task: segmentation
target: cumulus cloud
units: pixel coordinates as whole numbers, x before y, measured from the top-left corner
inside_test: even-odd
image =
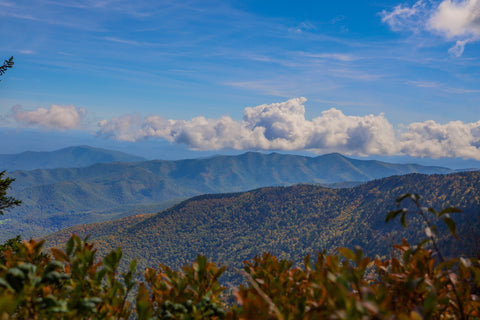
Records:
[[[444,33],[448,38],[461,37],[476,37],[480,36],[480,0],[469,0],[459,1],[443,0],[430,17],[428,21],[428,25],[431,29]]]
[[[57,129],[62,130],[79,128],[87,112],[84,108],[78,108],[72,105],[58,105],[52,104],[50,108],[40,108],[31,111],[25,110],[20,106],[14,106],[12,109],[13,116],[16,121],[31,126],[38,126],[50,129]]]
[[[162,138],[172,142],[185,144],[191,148],[201,150],[226,149],[297,150],[311,150],[317,152],[341,152],[347,154],[391,154],[396,152],[395,136],[393,127],[383,115],[347,116],[335,108],[322,112],[321,116],[310,121],[305,118],[304,98],[296,98],[284,102],[268,104],[245,108],[242,121],[236,121],[227,116],[216,119],[209,119],[202,117],[197,117],[190,120],[171,120],[158,116],[147,117],[140,126],[127,116],[116,118],[109,121],[104,120],[99,123],[99,134],[116,138],[122,140],[132,141],[148,138]]]
[[[305,98],[295,98],[287,101],[244,108],[243,120],[235,120],[227,116],[214,119],[199,117],[188,120],[174,120],[155,115],[143,119],[136,115],[126,115],[99,122],[98,136],[127,141],[135,141],[152,138],[164,139],[173,143],[184,144],[192,149],[203,150],[235,149],[240,150],[307,150],[317,153],[339,152],[344,154],[367,155],[386,155],[401,154],[419,157],[460,157],[480,160],[480,122],[468,123],[457,121],[441,124],[434,121],[417,122],[406,125],[402,131],[396,130],[383,114],[359,116],[350,116],[335,108],[323,111],[321,115],[311,120],[305,118]]]
[[[480,121],[472,123],[464,123],[460,121],[454,121],[444,124],[439,124],[431,120],[423,122],[415,123],[410,124],[400,138],[401,152],[410,156],[439,158],[440,157],[453,157],[472,158],[480,161]]]
[[[137,115],[124,115],[122,116],[116,117],[108,121],[107,120],[103,120],[98,123],[100,128],[97,132],[97,135],[106,138],[114,138],[118,140],[127,141],[134,141],[142,139],[142,135],[137,128],[141,123],[141,118]]]
[[[449,53],[457,57],[462,55],[466,44],[470,42],[477,41],[480,37],[480,0],[464,0],[460,1],[444,0],[437,5],[436,2],[420,0],[411,6],[401,5],[394,7],[392,11],[388,11],[384,10],[381,14],[383,22],[388,24],[392,30],[397,31],[408,30],[417,32],[421,31],[425,31],[437,33],[443,36],[450,41],[455,41],[455,45],[450,48]]]

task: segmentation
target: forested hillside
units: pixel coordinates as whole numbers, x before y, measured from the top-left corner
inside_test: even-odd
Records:
[[[313,183],[338,187],[355,185],[360,182],[392,175],[415,172],[424,173],[449,173],[453,170],[440,167],[428,167],[412,164],[395,164],[376,161],[366,161],[350,159],[339,154],[330,154],[313,158],[273,153],[267,154],[249,152],[239,156],[219,156],[210,158],[175,161],[149,161],[130,163],[113,163],[97,164],[84,168],[71,168],[9,172],[8,175],[17,179],[12,185],[11,194],[24,202],[22,206],[11,211],[9,216],[0,221],[3,231],[0,240],[4,240],[20,234],[25,237],[37,237],[72,225],[104,221],[125,216],[132,213],[123,209],[128,205],[156,204],[164,208],[175,201],[202,194],[244,191],[267,186],[281,186],[299,183]]]
[[[371,256],[389,254],[392,244],[404,237],[413,241],[424,238],[424,229],[417,218],[407,216],[407,222],[412,225],[406,230],[401,228],[399,224],[385,224],[386,213],[396,208],[395,199],[405,193],[417,193],[423,196],[422,204],[440,209],[451,205],[464,210],[453,217],[457,222],[461,239],[457,241],[440,242],[445,253],[458,251],[478,252],[480,245],[480,172],[465,172],[446,175],[432,175],[412,174],[379,179],[350,189],[331,189],[313,185],[297,185],[289,187],[269,187],[242,193],[236,193],[196,196],[156,215],[132,217],[127,220],[106,222],[99,225],[78,226],[47,236],[47,245],[61,245],[73,232],[83,236],[90,235],[101,251],[122,247],[127,260],[137,258],[141,267],[156,265],[160,262],[177,267],[195,259],[196,255],[203,254],[222,264],[235,265],[244,260],[248,260],[264,252],[269,252],[279,257],[298,261],[306,255],[325,250],[332,253],[335,248],[344,246],[352,248],[359,245]],[[440,230],[444,230],[446,226],[440,225]]]

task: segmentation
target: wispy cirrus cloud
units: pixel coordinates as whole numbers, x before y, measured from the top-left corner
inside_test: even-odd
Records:
[[[136,46],[140,46],[141,44],[141,43],[135,40],[119,39],[121,38],[111,37],[105,37],[104,40],[117,43],[132,45]]]
[[[427,81],[408,81],[407,84],[412,85],[416,87],[425,88],[436,88],[440,86],[441,85],[437,82]]]
[[[380,13],[383,22],[389,25],[392,30],[397,31],[429,32],[441,35],[448,41],[455,41],[455,44],[449,49],[449,53],[454,56],[458,57],[462,55],[467,44],[476,41],[480,38],[480,0],[466,0],[460,1],[444,0],[439,3],[432,1],[424,0],[420,0],[410,6],[403,4],[397,5],[390,11],[385,10]]]
[[[426,7],[426,3],[424,0],[420,0],[411,6],[400,4],[394,7],[391,11],[383,10],[380,14],[382,18],[382,22],[387,23],[392,30],[397,31],[402,31],[407,30],[417,32],[422,29],[424,24],[424,20],[428,14]],[[419,20],[419,16],[421,17]]]
[[[307,57],[334,60],[348,62],[358,60],[359,58],[353,55],[353,54],[339,53],[302,53],[300,54]]]
[[[20,50],[18,51],[22,54],[31,55],[36,53],[35,51],[27,49],[22,49],[24,50]]]
[[[109,36],[111,37],[107,37],[101,38],[104,40],[115,43],[141,47],[146,47],[159,46],[153,43],[146,42],[128,39],[126,39],[115,37],[113,37]]]
[[[480,89],[476,89],[458,88],[448,88],[444,91],[451,93],[462,94],[473,94],[480,93]]]

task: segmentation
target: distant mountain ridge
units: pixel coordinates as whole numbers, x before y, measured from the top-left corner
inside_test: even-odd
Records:
[[[82,168],[68,168],[10,172],[10,176],[17,179],[12,185],[12,195],[23,201],[22,206],[13,210],[1,220],[3,237],[14,236],[19,233],[27,237],[35,237],[80,223],[88,223],[107,220],[122,216],[121,207],[127,205],[140,205],[170,201],[202,194],[245,191],[266,186],[283,186],[301,183],[311,183],[341,187],[393,175],[400,175],[410,173],[443,174],[453,172],[450,168],[430,167],[413,164],[397,164],[382,162],[350,159],[339,154],[329,154],[313,158],[309,157],[274,153],[268,154],[249,152],[236,156],[217,156],[208,158],[171,161],[158,160],[129,163],[116,162],[96,164]]]
[[[65,168],[86,167],[96,163],[117,162],[127,162],[142,161],[146,160],[145,158],[121,152],[81,145],[69,147],[53,151],[43,152],[28,151],[16,154],[0,154],[0,170],[9,170],[7,171],[20,170],[48,169],[59,168]]]
[[[422,197],[421,206],[431,206],[438,210],[452,205],[464,211],[451,216],[456,221],[460,240],[449,237],[444,224],[439,224],[440,235],[438,239],[443,254],[461,251],[468,254],[480,249],[480,172],[464,172],[446,175],[433,175],[411,174],[380,179],[347,189],[330,189],[315,185],[297,185],[286,187],[270,187],[239,193],[204,195],[191,198],[157,214],[136,216],[103,223],[71,227],[46,237],[48,246],[64,245],[72,232],[83,237],[90,234],[90,240],[96,243],[101,253],[121,246],[126,260],[137,259],[141,267],[155,265],[160,262],[172,266],[179,267],[195,259],[195,255],[202,254],[219,263],[232,266],[266,252],[299,262],[306,254],[313,254],[326,249],[329,253],[342,246],[353,248],[358,245],[370,256],[389,254],[391,245],[402,238],[417,242],[425,237],[424,225],[417,215],[407,215],[408,229],[402,228],[399,221],[386,224],[385,219],[388,212],[397,208],[395,204],[397,197],[407,193],[419,193]],[[411,200],[401,204],[414,210]]]

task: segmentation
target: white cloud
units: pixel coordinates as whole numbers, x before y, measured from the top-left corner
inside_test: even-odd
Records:
[[[472,158],[480,161],[480,121],[472,123],[464,123],[460,121],[454,121],[444,124],[439,124],[431,120],[419,123],[412,123],[407,127],[407,131],[402,134],[400,138],[401,152],[408,155],[420,157],[430,157],[434,158],[445,157],[455,157]]]
[[[391,154],[396,152],[395,137],[392,125],[381,115],[369,115],[362,117],[345,115],[339,110],[333,108],[323,112],[321,116],[310,121],[305,118],[304,98],[296,98],[284,102],[268,104],[245,108],[242,121],[236,121],[227,116],[216,119],[207,119],[203,117],[197,117],[188,121],[182,120],[169,120],[159,116],[151,116],[146,118],[140,127],[127,116],[100,122],[99,134],[116,138],[122,140],[133,141],[146,138],[162,138],[172,142],[185,144],[191,148],[201,150],[224,149],[299,150],[310,150],[321,153],[334,151],[349,154]]]
[[[127,141],[134,141],[138,140],[142,138],[142,136],[138,129],[137,129],[141,123],[140,117],[136,115],[125,115],[116,117],[108,121],[104,119],[97,124],[101,128],[97,131],[97,135],[107,138],[114,138],[118,140]]]
[[[142,119],[136,115],[127,115],[100,122],[97,135],[120,140],[133,141],[151,138],[159,138],[175,143],[187,145],[190,149],[205,150],[235,149],[240,150],[307,150],[317,153],[339,152],[344,154],[367,155],[385,155],[402,154],[419,157],[460,157],[480,160],[480,122],[468,123],[457,121],[441,124],[431,121],[411,123],[405,126],[403,131],[396,134],[396,130],[383,114],[359,116],[350,116],[335,108],[323,111],[320,116],[310,120],[305,118],[305,98],[296,98],[281,102],[244,108],[243,119],[239,121],[226,116],[215,119],[208,119],[204,117],[197,117],[190,120],[172,120],[156,115]]]
[[[428,27],[434,30],[442,33],[449,38],[460,37],[476,37],[480,36],[480,0],[469,0],[459,1],[443,0],[430,17],[428,21]]]
[[[480,37],[480,0],[464,0],[460,1],[444,0],[437,5],[434,1],[418,0],[413,6],[397,5],[391,12],[385,11],[381,12],[382,22],[387,23],[393,31],[399,31],[407,30],[416,32],[425,31],[440,34],[450,41],[454,40],[456,44],[449,49],[449,53],[454,56],[458,57],[463,54],[465,46],[468,42],[477,41]]]
[[[65,106],[52,104],[50,108],[39,108],[32,111],[24,110],[19,106],[14,106],[12,109],[14,119],[18,122],[26,124],[26,125],[43,127],[51,129],[58,129],[60,130],[80,128],[82,121],[87,113],[84,108],[78,108],[72,105]]]
[[[456,57],[458,57],[462,56],[465,48],[465,46],[470,40],[468,39],[466,40],[460,40],[456,41],[456,43],[453,47],[449,48],[448,52],[452,55]]]
[[[315,30],[317,29],[315,25],[308,21],[306,21],[299,24],[299,25],[294,28],[292,28],[291,27],[290,32],[300,34],[306,31]]]
[[[392,30],[397,31],[401,31],[405,29],[413,31],[418,31],[419,26],[418,24],[420,21],[416,18],[420,15],[423,15],[425,8],[425,2],[422,0],[418,0],[414,5],[410,7],[402,4],[395,6],[391,12],[385,10],[380,13],[383,22],[388,24]]]

